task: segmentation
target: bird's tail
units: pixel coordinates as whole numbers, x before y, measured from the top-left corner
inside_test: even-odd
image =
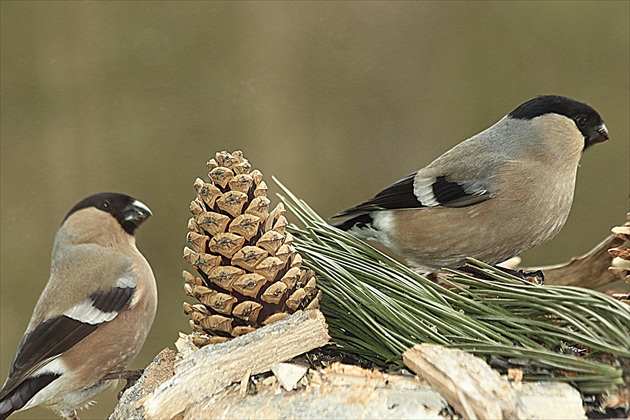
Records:
[[[0,401],[0,420],[4,420],[8,418],[11,414],[17,410],[18,408],[14,407],[14,402],[10,395],[7,398]]]
[[[56,374],[44,374],[39,376],[29,377],[14,388],[7,392],[4,388],[0,394],[0,420],[4,420],[9,417],[12,413],[21,409],[40,391],[61,375]]]

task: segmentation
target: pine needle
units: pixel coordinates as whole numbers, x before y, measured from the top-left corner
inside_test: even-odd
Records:
[[[602,293],[582,288],[561,286],[537,286],[476,260],[470,260],[470,266],[479,271],[479,275],[450,270],[443,278],[448,288],[427,279],[362,241],[330,225],[306,204],[274,178],[287,197],[280,195],[281,200],[302,226],[290,225],[295,237],[294,244],[303,257],[306,265],[318,274],[318,285],[324,292],[321,309],[327,319],[330,335],[342,351],[356,354],[385,368],[402,367],[402,352],[418,343],[432,343],[461,348],[476,355],[523,366],[525,379],[569,381],[585,393],[601,393],[623,383],[619,358],[630,359],[630,310],[628,306]]]

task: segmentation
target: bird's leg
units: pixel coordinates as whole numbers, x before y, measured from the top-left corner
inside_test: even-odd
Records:
[[[519,270],[515,270],[508,268],[503,267],[496,265],[493,267],[505,273],[518,278],[536,286],[542,286],[545,282],[545,273],[542,272],[542,270],[531,271]]]
[[[104,376],[102,380],[110,380],[125,379],[126,383],[125,385],[118,394],[118,400],[124,392],[136,383],[136,381],[140,378],[144,371],[142,368],[138,370],[130,370],[118,372],[112,372]]]
[[[518,277],[527,282],[536,285],[542,286],[544,283],[544,274],[542,270],[529,271],[521,270],[523,269],[515,270],[498,266],[494,266],[502,271],[512,275]]]

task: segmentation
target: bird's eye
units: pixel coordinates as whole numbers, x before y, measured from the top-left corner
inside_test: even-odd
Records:
[[[585,115],[579,115],[574,118],[574,119],[576,123],[579,128],[583,128],[586,124],[588,121],[588,117]]]
[[[107,208],[105,209],[109,208],[110,204],[109,201],[104,201],[102,204],[103,208]]]

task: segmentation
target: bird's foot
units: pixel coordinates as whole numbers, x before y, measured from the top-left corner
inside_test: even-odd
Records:
[[[142,375],[144,371],[142,368],[138,370],[132,370],[117,372],[112,372],[103,377],[103,380],[110,380],[125,379],[126,383],[125,385],[118,394],[118,399],[120,399],[126,390],[133,386]]]
[[[521,269],[517,270],[508,269],[503,267],[495,266],[500,270],[517,277],[531,284],[541,286],[544,284],[544,274],[542,270],[526,271]]]

